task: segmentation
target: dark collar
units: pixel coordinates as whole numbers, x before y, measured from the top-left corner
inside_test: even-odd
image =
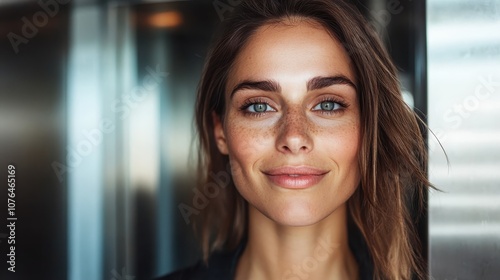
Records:
[[[236,249],[230,252],[215,252],[211,255],[207,264],[201,261],[199,261],[196,265],[180,270],[158,279],[156,280],[233,280],[234,278],[238,262],[246,246],[247,241],[244,238]],[[349,245],[358,263],[359,273],[359,280],[369,280],[373,279],[373,266],[370,254],[367,247],[366,243],[357,227],[350,222],[348,227],[349,235]]]
[[[349,245],[357,261],[359,270],[359,280],[373,280],[373,266],[371,257],[367,245],[358,228],[350,221],[348,224],[349,240]],[[209,263],[209,267],[212,266],[213,272],[213,276],[205,279],[217,279],[230,280],[234,279],[235,274],[238,262],[246,246],[247,241],[245,237],[235,250],[227,254],[221,253],[214,253]]]

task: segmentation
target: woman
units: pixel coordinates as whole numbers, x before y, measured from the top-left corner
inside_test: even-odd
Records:
[[[196,229],[200,231],[204,260],[195,266],[174,273],[161,279],[405,279],[425,277],[418,242],[408,206],[413,198],[420,202],[429,183],[426,178],[426,152],[417,117],[403,102],[394,66],[376,35],[356,9],[344,1],[312,0],[249,0],[241,3],[226,21],[208,56],[199,87],[196,109],[196,120],[200,145],[199,157],[200,191],[212,197]],[[213,174],[226,174],[232,179],[225,185]]]

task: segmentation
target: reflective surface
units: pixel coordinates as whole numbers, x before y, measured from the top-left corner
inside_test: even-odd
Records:
[[[430,269],[432,277],[436,279],[500,279],[500,202],[500,1],[460,1],[428,0],[428,23],[429,125],[441,142],[449,158],[449,165],[437,141],[430,136],[430,180],[444,192],[433,192],[430,196],[429,207]]]
[[[59,9],[58,16],[50,19],[40,28],[25,29],[27,37],[23,37],[23,18],[32,23],[32,15],[41,10],[37,4],[24,1],[0,1],[0,190],[0,279],[10,280],[39,279],[66,279],[67,263],[67,202],[66,182],[61,182],[53,172],[52,162],[64,163],[66,159],[65,143],[66,135],[66,123],[65,88],[69,13],[67,8]],[[7,164],[16,166],[15,209],[15,239],[8,239],[11,234],[7,227],[8,203],[7,180]],[[15,246],[15,273],[8,271],[10,256],[11,246]],[[18,40],[12,39],[13,34],[19,35]]]
[[[146,279],[163,274],[192,263],[199,258],[191,227],[183,218],[178,208],[179,202],[192,200],[195,177],[190,164],[194,99],[204,57],[213,28],[220,18],[209,1],[163,1],[164,3],[150,3],[110,1],[106,5],[79,2],[72,6],[68,98],[68,145],[80,159],[67,175],[69,186],[68,279],[127,279],[131,277]],[[87,153],[86,146],[93,151]]]

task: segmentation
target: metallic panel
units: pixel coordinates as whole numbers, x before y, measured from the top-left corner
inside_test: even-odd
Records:
[[[430,160],[430,180],[443,192],[431,192],[429,204],[430,271],[433,279],[500,279],[500,200],[500,1],[464,1],[428,0],[428,22],[429,125],[443,146],[444,152],[433,135],[429,136]]]

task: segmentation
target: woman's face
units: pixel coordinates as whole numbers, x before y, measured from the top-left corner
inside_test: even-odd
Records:
[[[225,96],[226,111],[223,124],[215,115],[215,138],[220,152],[229,156],[233,180],[240,194],[254,207],[269,218],[282,225],[301,226],[313,224],[327,217],[346,202],[355,190],[359,182],[358,152],[360,145],[360,113],[356,88],[356,79],[349,57],[339,42],[318,24],[304,21],[290,25],[280,24],[266,25],[259,28],[240,52],[228,77]]]

